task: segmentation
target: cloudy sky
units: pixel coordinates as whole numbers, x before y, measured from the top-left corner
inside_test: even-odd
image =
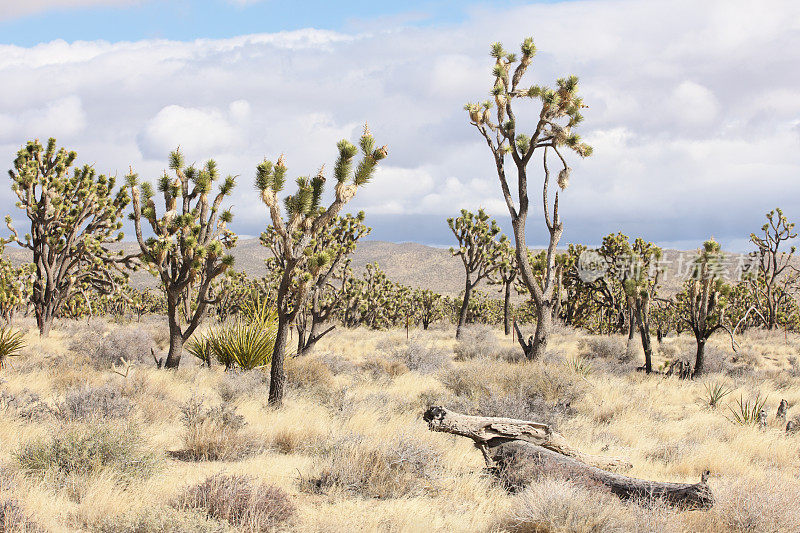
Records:
[[[102,172],[123,176],[131,165],[141,176],[155,179],[166,166],[166,154],[180,144],[190,162],[216,158],[223,172],[240,176],[234,197],[235,231],[256,236],[267,225],[267,210],[258,202],[252,184],[256,163],[284,152],[291,176],[313,174],[323,162],[332,167],[339,138],[356,139],[365,120],[390,154],[372,183],[358,193],[351,209],[364,209],[376,239],[447,245],[451,239],[444,219],[462,209],[483,207],[501,220],[508,220],[489,151],[461,108],[466,101],[484,99],[491,84],[488,44],[498,40],[514,50],[525,36],[533,36],[539,50],[527,80],[532,84],[553,84],[557,77],[576,73],[587,107],[581,134],[596,150],[591,159],[570,161],[575,171],[562,203],[566,242],[597,243],[607,233],[619,230],[673,247],[693,248],[712,234],[735,252],[746,250],[748,233],[760,226],[765,212],[778,205],[795,221],[800,214],[800,2],[719,0],[511,2],[422,1],[388,2],[301,2],[269,0],[33,0],[0,3],[0,154],[7,168],[25,139],[54,137]],[[540,208],[529,219],[530,244],[541,244],[545,239]],[[9,190],[0,194],[0,212],[16,214]]]

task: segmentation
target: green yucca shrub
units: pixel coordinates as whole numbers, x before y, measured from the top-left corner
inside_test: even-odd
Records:
[[[259,299],[247,305],[244,309],[243,316],[230,323],[222,325],[192,339],[187,345],[187,351],[209,366],[212,360],[230,369],[235,367],[244,370],[249,370],[265,367],[270,364],[278,328],[278,318],[276,310],[266,300]]]
[[[25,345],[23,338],[25,337],[20,331],[14,331],[11,327],[3,326],[0,329],[0,369],[4,368],[7,357],[12,357],[19,356],[22,349]]]
[[[762,410],[767,400],[767,397],[762,397],[760,393],[751,400],[744,400],[741,396],[734,407],[728,406],[731,413],[730,421],[739,425],[755,425],[758,421],[760,411]]]
[[[706,401],[711,408],[714,409],[718,406],[724,397],[731,393],[733,389],[729,388],[723,383],[716,382],[714,383],[705,383],[706,397]]]

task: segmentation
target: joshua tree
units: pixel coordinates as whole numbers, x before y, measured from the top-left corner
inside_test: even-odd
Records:
[[[21,240],[8,215],[5,220],[12,234],[10,240],[32,251],[35,276],[31,298],[35,311],[39,331],[42,336],[48,336],[54,318],[81,284],[89,285],[101,293],[111,293],[118,282],[126,277],[126,267],[134,267],[134,258],[109,251],[108,244],[120,241],[123,237],[120,215],[129,202],[127,191],[123,188],[114,193],[115,178],[97,174],[88,164],[69,173],[76,159],[76,153],[56,148],[56,140],[51,138],[45,147],[38,140],[28,142],[17,154],[13,168],[9,172],[12,182],[12,190],[18,198],[17,206],[23,210],[30,221],[30,232]]]
[[[719,244],[713,239],[706,241],[700,250],[698,258],[694,261],[691,278],[686,283],[684,290],[677,297],[681,318],[695,335],[697,344],[696,357],[692,377],[702,374],[704,367],[704,359],[705,347],[707,341],[713,333],[720,329],[724,329],[732,336],[731,332],[724,323],[727,303],[727,297],[730,292],[730,286],[725,284],[721,276],[722,270],[721,266],[722,256]]]
[[[521,58],[512,73],[511,68],[517,61],[517,55],[506,52],[500,43],[493,43],[490,54],[495,60],[492,75],[494,80],[491,92],[497,110],[493,119],[491,111],[492,102],[465,105],[471,124],[475,126],[486,141],[493,155],[502,192],[510,214],[515,237],[516,253],[520,277],[531,295],[536,307],[537,323],[534,339],[531,343],[520,342],[527,358],[535,358],[545,350],[553,318],[554,294],[556,289],[555,262],[556,248],[563,232],[563,224],[558,210],[559,194],[556,190],[552,209],[549,203],[550,172],[547,155],[552,150],[561,165],[557,178],[558,187],[563,190],[567,187],[571,170],[562,152],[572,150],[582,157],[591,155],[591,147],[581,142],[580,137],[572,131],[583,119],[580,112],[583,104],[577,93],[578,79],[574,76],[558,79],[556,89],[538,86],[522,88],[520,83],[536,52],[532,38],[526,38],[521,46]],[[528,165],[536,151],[543,152],[543,176],[542,198],[544,218],[550,237],[546,254],[545,273],[539,281],[535,278],[528,258],[526,239],[526,224],[529,207],[528,184]],[[541,105],[536,115],[536,122],[524,134],[522,127],[517,124],[512,102],[523,98],[538,99]],[[516,172],[516,201],[510,187],[505,164],[510,153]]]
[[[513,245],[507,240],[501,244],[501,252],[497,262],[497,267],[493,274],[489,278],[489,284],[501,285],[504,296],[504,306],[503,310],[504,318],[504,332],[506,336],[511,335],[511,291],[517,276],[518,269],[516,263],[515,251]]]
[[[361,211],[355,216],[349,214],[337,217],[328,231],[323,232],[316,241],[312,256],[324,252],[328,254],[329,260],[322,269],[311,289],[310,301],[298,315],[296,321],[298,336],[298,355],[302,355],[312,348],[321,338],[334,329],[334,324],[322,331],[322,325],[330,319],[340,300],[340,296],[333,283],[334,278],[343,276],[342,268],[350,265],[342,262],[355,251],[358,240],[370,233],[371,229],[364,224],[365,213]],[[271,243],[276,242],[273,234],[266,242]],[[267,231],[275,231],[272,227]],[[280,266],[276,264],[277,269],[280,270]]]
[[[653,261],[660,260],[662,253],[661,249],[653,244],[637,238],[633,247],[633,253],[630,259],[631,273],[624,283],[624,288],[635,322],[639,329],[645,358],[644,370],[648,374],[652,372],[652,351],[650,335],[650,304],[655,296],[661,271],[658,267],[653,268]]]
[[[236,244],[236,235],[226,228],[233,218],[230,210],[220,210],[223,199],[230,195],[235,185],[234,176],[227,176],[220,185],[216,196],[210,199],[213,184],[220,176],[215,162],[209,159],[202,168],[186,165],[179,149],[170,154],[169,168],[175,173],[174,179],[165,172],[158,182],[158,190],[164,197],[165,211],[162,217],[157,217],[153,190],[149,182],[138,183],[138,176],[131,171],[127,178],[133,200],[133,212],[131,217],[134,222],[137,240],[141,250],[141,258],[151,271],[159,276],[166,299],[170,339],[169,351],[163,364],[164,368],[178,368],[184,343],[189,339],[201,322],[209,306],[218,302],[219,294],[212,282],[233,265],[233,256],[226,252]],[[184,324],[179,317],[181,301],[190,296],[192,300]],[[143,218],[150,224],[154,236],[145,239],[142,227]]]
[[[427,289],[423,290],[417,289],[414,293],[414,299],[419,319],[422,323],[424,330],[427,330],[432,323],[444,317],[445,313],[444,300],[442,295]]]
[[[374,173],[379,161],[387,156],[386,147],[376,148],[374,139],[366,126],[359,142],[363,156],[354,172],[352,166],[359,149],[345,139],[338,143],[339,155],[334,168],[334,175],[337,181],[334,200],[326,209],[320,205],[325,183],[323,169],[313,178],[301,177],[296,180],[298,192],[285,198],[286,217],[284,221],[278,195],[284,188],[286,169],[282,155],[275,164],[266,160],[258,166],[256,184],[263,201],[269,209],[273,229],[262,235],[262,242],[272,250],[280,266],[281,277],[276,300],[279,319],[278,331],[272,358],[269,403],[275,406],[281,406],[285,382],[284,362],[286,342],[289,327],[305,304],[311,289],[324,272],[324,268],[331,260],[331,251],[317,248],[317,242],[331,227],[343,206],[355,195],[357,188],[367,183]]]
[[[0,317],[7,325],[11,322],[15,312],[20,306],[24,306],[29,300],[32,293],[33,280],[35,280],[33,264],[28,264],[18,267],[13,266],[11,262],[3,256],[5,245],[0,241]]]
[[[791,259],[796,250],[795,246],[790,246],[788,252],[781,250],[782,243],[796,238],[797,234],[794,230],[795,224],[788,221],[779,207],[766,214],[767,222],[761,227],[762,237],[752,232],[749,240],[758,248],[752,255],[756,260],[757,272],[747,272],[748,284],[756,302],[756,307],[765,321],[765,328],[774,329],[778,324],[782,309],[794,303],[792,293],[797,289],[800,279],[798,272],[791,264]]]
[[[500,233],[500,229],[495,220],[490,218],[481,208],[476,215],[463,208],[460,217],[447,219],[448,225],[458,241],[459,248],[450,248],[451,255],[460,257],[465,268],[465,289],[457,325],[456,338],[460,337],[461,331],[466,319],[469,306],[470,295],[477,284],[501,267],[506,237]]]

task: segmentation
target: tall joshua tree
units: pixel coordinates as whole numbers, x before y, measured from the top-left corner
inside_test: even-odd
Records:
[[[748,272],[748,284],[758,309],[766,322],[766,329],[774,329],[778,324],[778,318],[783,308],[791,304],[793,300],[792,292],[796,290],[800,281],[797,270],[791,264],[792,257],[796,250],[795,246],[790,246],[788,252],[780,246],[797,237],[794,227],[795,223],[790,223],[779,207],[766,214],[767,221],[761,228],[762,235],[751,233],[750,240],[758,249],[752,254],[756,260],[757,272]]]
[[[471,124],[475,126],[487,143],[493,156],[502,192],[510,214],[515,237],[516,253],[520,277],[531,295],[536,308],[537,324],[533,342],[521,344],[528,358],[535,358],[545,350],[553,318],[554,299],[553,294],[556,289],[555,262],[556,248],[563,232],[563,224],[558,211],[559,196],[557,191],[551,208],[549,201],[550,173],[547,156],[550,151],[554,153],[561,167],[556,178],[561,191],[567,187],[571,170],[564,155],[570,149],[582,157],[590,156],[592,149],[572,130],[584,119],[580,113],[583,103],[577,92],[578,79],[574,76],[557,80],[555,89],[535,85],[523,89],[520,83],[536,52],[532,38],[526,38],[521,45],[521,58],[505,51],[500,43],[493,43],[490,55],[496,60],[492,70],[493,84],[490,92],[494,100],[478,104],[470,103],[465,106]],[[529,208],[528,181],[528,165],[537,152],[542,153],[543,168],[542,199],[544,219],[549,235],[544,275],[537,281],[527,255],[526,225]],[[516,116],[512,104],[525,98],[539,102],[536,122],[525,130],[516,123]],[[509,184],[505,161],[510,154],[516,173],[516,200]],[[496,110],[493,118],[491,110],[494,104]]]
[[[631,309],[633,321],[639,329],[645,360],[644,370],[648,374],[652,372],[652,350],[650,332],[650,303],[654,299],[658,285],[661,269],[653,263],[662,257],[662,249],[637,237],[632,249],[632,254],[629,261],[630,274],[622,284]]]
[[[232,219],[231,210],[220,210],[223,199],[230,195],[235,185],[234,176],[227,176],[222,182],[215,196],[211,199],[213,183],[221,177],[215,162],[209,159],[202,168],[187,166],[179,149],[170,154],[169,168],[175,173],[173,178],[165,172],[158,182],[158,191],[163,195],[165,211],[161,218],[157,216],[153,190],[149,182],[138,183],[138,176],[132,172],[127,177],[133,200],[132,218],[143,262],[160,278],[166,299],[170,339],[169,351],[163,365],[166,369],[179,367],[184,344],[200,324],[209,306],[215,304],[221,296],[212,282],[233,265],[233,256],[227,252],[236,244],[236,237],[226,226]],[[181,318],[180,302],[190,296],[193,301],[183,322]],[[148,222],[154,235],[145,240],[142,227],[142,218]]]
[[[12,235],[10,239],[32,252],[35,276],[31,298],[41,336],[49,335],[53,320],[80,286],[88,285],[102,293],[111,293],[119,282],[126,276],[126,267],[134,267],[134,258],[110,251],[107,245],[121,240],[123,236],[120,214],[131,200],[123,187],[114,193],[115,178],[97,174],[93,168],[87,165],[70,172],[77,156],[75,152],[56,147],[56,140],[51,137],[45,147],[38,140],[28,142],[18,153],[9,174],[12,181],[12,190],[18,198],[17,206],[23,210],[30,221],[30,231],[21,240],[8,215],[5,220]]]
[[[456,338],[460,337],[467,315],[471,293],[477,284],[498,269],[502,263],[501,258],[504,250],[503,246],[506,242],[506,237],[500,233],[500,229],[496,221],[492,219],[481,208],[476,215],[463,208],[460,217],[447,219],[448,225],[458,241],[458,248],[450,248],[450,253],[461,258],[465,271],[465,289],[457,325]]]
[[[338,144],[339,155],[334,168],[336,183],[334,201],[326,208],[320,205],[326,179],[322,168],[314,178],[301,177],[296,180],[297,192],[285,198],[285,221],[277,195],[283,191],[287,169],[282,155],[275,164],[266,160],[257,167],[256,185],[270,213],[273,228],[262,234],[262,243],[270,248],[277,259],[281,274],[276,303],[279,320],[278,330],[272,358],[269,403],[275,407],[282,404],[285,381],[284,362],[288,329],[305,304],[312,288],[332,259],[332,250],[317,247],[324,233],[329,231],[342,207],[355,195],[357,188],[367,183],[373,175],[379,161],[387,156],[386,147],[376,148],[374,139],[366,125],[359,145],[364,156],[353,171],[353,161],[359,149],[347,140],[341,140]]]
[[[723,269],[721,264],[722,258],[720,246],[713,238],[704,243],[693,265],[691,276],[682,292],[677,295],[677,300],[680,311],[681,318],[695,335],[697,344],[696,357],[692,377],[702,374],[704,370],[704,356],[706,343],[713,333],[720,329],[726,330],[731,336],[733,334],[724,323],[728,297],[731,287],[725,283],[721,276]]]

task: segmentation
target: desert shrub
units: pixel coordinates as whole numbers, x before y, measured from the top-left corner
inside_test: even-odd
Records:
[[[674,464],[678,462],[696,447],[696,443],[692,441],[680,440],[672,442],[673,441],[660,443],[643,454],[648,459],[665,465]]]
[[[433,448],[413,436],[400,435],[379,441],[372,441],[361,435],[352,435],[332,444],[324,453],[324,463],[319,476],[303,482],[305,488],[315,491],[322,491],[333,488],[349,491],[363,496],[377,498],[394,498],[426,493],[433,489],[433,482],[438,475],[440,468],[439,454]]]
[[[105,472],[127,479],[148,477],[155,471],[159,463],[157,456],[145,448],[133,428],[118,428],[111,426],[92,426],[69,427],[64,431],[59,431],[49,438],[43,439],[36,439],[25,444],[13,455],[23,473],[42,477],[53,476],[61,480],[73,475],[90,475]]]
[[[451,366],[451,355],[449,351],[442,348],[431,342],[427,342],[415,337],[410,340],[410,342],[395,347],[389,351],[390,356],[404,364],[409,370],[418,372],[424,374],[430,374]]]
[[[210,460],[235,460],[253,453],[258,450],[258,446],[254,439],[243,431],[245,424],[244,418],[236,413],[229,405],[225,404],[210,408],[206,408],[202,400],[194,396],[181,407],[181,417],[184,427],[183,437],[184,449],[176,454],[181,459],[199,461]]]
[[[217,385],[217,391],[224,403],[230,402],[245,396],[257,394],[265,395],[267,387],[265,385],[267,381],[267,377],[261,370],[253,370],[251,371],[233,371],[225,372]]]
[[[733,406],[728,406],[730,413],[728,419],[732,422],[738,425],[754,425],[758,422],[759,414],[766,404],[767,397],[762,397],[759,392],[754,398],[746,400],[742,396],[737,400]]]
[[[3,368],[9,357],[18,357],[25,346],[24,337],[23,333],[15,330],[8,326],[0,326],[0,368]]]
[[[44,533],[45,529],[40,526],[33,521],[32,516],[24,511],[16,499],[10,498],[0,502],[0,533]]]
[[[74,342],[70,344],[70,349],[86,355],[94,367],[105,369],[122,362],[149,364],[152,363],[151,349],[155,349],[155,342],[148,332],[140,328],[132,327],[120,327],[104,336],[96,330],[92,330],[76,338]]]
[[[581,355],[590,359],[605,359],[615,361],[621,361],[627,359],[627,346],[626,341],[622,336],[616,335],[592,335],[581,338],[579,342],[579,347]]]
[[[325,395],[329,394],[333,386],[334,376],[330,368],[326,365],[316,356],[302,356],[292,358],[288,360],[286,365],[287,385],[296,390],[322,394]]]
[[[611,499],[614,497],[600,491],[581,488],[564,480],[546,479],[538,483],[532,485],[515,497],[511,508],[501,522],[500,527],[505,531],[523,533],[531,532],[540,533],[560,532],[581,533],[617,532],[622,533],[630,531],[629,525],[620,511],[621,505]]]
[[[57,413],[46,402],[42,401],[39,395],[26,389],[16,395],[5,390],[0,391],[0,408],[8,412],[17,417],[27,421],[42,421],[54,417]]]
[[[81,420],[86,421],[104,418],[124,418],[130,414],[132,407],[131,401],[122,394],[121,390],[108,384],[99,387],[85,386],[68,391],[63,401],[58,405],[57,410],[60,417],[72,421]]]
[[[490,386],[491,372],[487,372],[488,368],[492,363],[487,361],[483,365],[484,361],[473,361],[468,364],[458,366],[445,371],[439,374],[439,379],[444,386],[458,396],[474,399],[489,395],[491,391]]]
[[[800,503],[800,484],[795,481],[790,482],[770,477],[763,479],[741,479],[729,484],[720,484],[715,489],[715,504],[713,511],[715,518],[723,525],[725,530],[738,533],[777,532],[800,531],[800,514],[796,511]]]
[[[408,367],[403,363],[397,360],[387,358],[377,355],[369,357],[359,364],[359,369],[371,378],[376,379],[386,378],[391,379],[408,372]]]
[[[351,361],[340,355],[332,353],[326,353],[318,356],[319,360],[328,367],[333,374],[336,375],[355,372],[357,366]]]
[[[560,403],[567,408],[578,401],[585,391],[587,384],[563,365],[550,365],[544,362],[539,361],[523,365],[509,366],[504,373],[496,377],[500,383],[503,390],[516,392],[529,396],[537,396],[548,402]]]
[[[520,391],[497,395],[492,395],[481,398],[476,407],[468,413],[483,416],[490,416],[514,418],[533,421],[547,424],[555,428],[563,417],[569,413],[569,407],[564,404],[556,402],[548,402],[538,395],[530,395]]]
[[[272,531],[279,526],[285,525],[295,514],[295,507],[289,496],[278,487],[260,483],[250,476],[217,474],[196,485],[188,488],[180,497],[176,503],[177,507],[185,509],[195,509],[205,512],[208,517],[229,522],[230,524],[252,532],[261,532]]]
[[[244,370],[263,368],[270,364],[278,328],[277,310],[269,306],[268,300],[249,306],[245,315],[232,322],[221,325],[191,339],[186,346],[187,351],[207,365],[213,360],[227,368],[238,368]]]
[[[503,351],[503,347],[495,332],[494,328],[488,325],[480,324],[467,326],[462,328],[460,337],[457,342],[454,350],[456,360],[467,360],[476,358],[495,357]]]
[[[103,516],[90,521],[83,520],[83,525],[86,530],[98,533],[222,533],[226,530],[223,524],[207,517],[205,513],[194,510],[181,510],[170,507],[157,507],[138,512],[130,512],[119,515]]]

